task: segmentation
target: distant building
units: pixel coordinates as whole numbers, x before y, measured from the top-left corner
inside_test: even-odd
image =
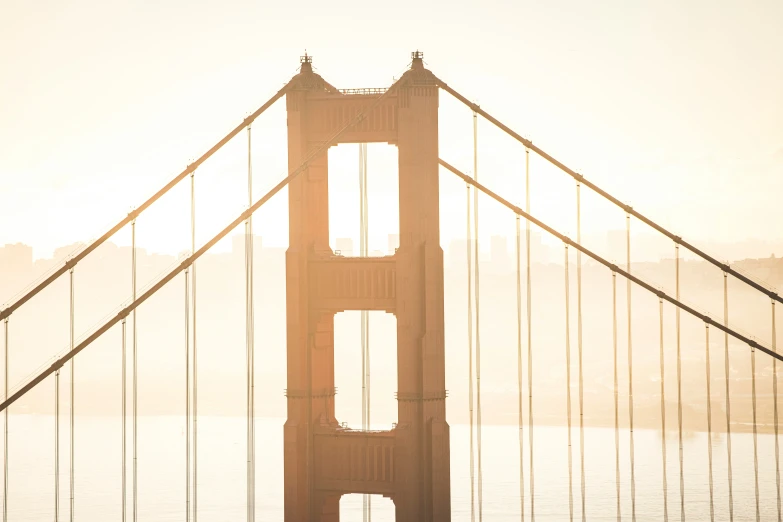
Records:
[[[399,234],[388,234],[388,252],[390,255],[395,253],[395,251],[399,246]]]
[[[32,269],[33,257],[32,247],[21,243],[7,244],[0,248],[0,271],[5,271],[18,273],[22,272],[26,272]]]
[[[499,273],[509,271],[512,267],[511,257],[509,256],[507,240],[506,236],[492,236],[490,239],[490,251],[492,270]]]
[[[245,243],[246,239],[244,234],[239,234],[232,236],[232,255],[244,255],[245,249]],[[253,249],[254,255],[259,254],[262,248],[263,243],[262,236],[258,235],[253,235]]]
[[[340,254],[344,256],[353,256],[354,254],[353,240],[350,238],[336,238],[335,243],[335,251],[339,251]]]

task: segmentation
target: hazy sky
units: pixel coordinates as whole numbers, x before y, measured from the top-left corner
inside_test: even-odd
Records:
[[[5,0],[0,7],[0,244],[19,241],[34,245],[36,256],[51,254],[52,248],[99,234],[182,169],[275,92],[295,73],[304,48],[314,56],[315,69],[337,87],[384,87],[404,71],[412,50],[423,49],[426,63],[438,76],[556,157],[675,232],[698,241],[736,241],[751,238],[780,239],[779,202],[783,184],[783,5],[778,1],[539,2],[487,0],[483,2],[360,2],[140,1],[72,2]],[[196,175],[200,243],[235,217],[244,203],[246,138],[244,134]],[[482,121],[479,127],[479,177],[516,201],[522,201],[522,148]],[[386,248],[386,233],[396,231],[395,157],[392,146],[370,146],[371,248]],[[253,145],[256,198],[286,173],[284,107],[280,103],[253,126]],[[348,202],[331,208],[332,236],[358,235],[358,146],[342,146],[330,151],[333,200]],[[139,242],[152,250],[175,253],[187,246],[188,189],[186,184],[139,222]],[[533,212],[573,234],[573,181],[533,159]],[[472,167],[472,117],[445,93],[441,98],[441,156],[466,171]],[[464,234],[464,185],[442,172],[443,244]],[[281,194],[259,216],[256,228],[268,244],[286,244],[286,194]],[[622,212],[584,201],[585,234],[623,227]],[[482,235],[513,233],[513,216],[489,203],[482,203]]]

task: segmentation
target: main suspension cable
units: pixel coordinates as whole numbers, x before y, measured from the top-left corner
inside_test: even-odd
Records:
[[[775,461],[776,483],[776,495],[778,520],[781,520],[781,495],[780,472],[780,466],[779,461],[780,455],[778,434],[779,436],[778,411],[778,388],[777,361],[773,358],[772,374],[773,390],[773,406],[774,422],[775,444]],[[771,303],[771,313],[772,327],[771,331],[772,337],[772,350],[776,352],[777,340],[775,310],[775,302],[772,298]]]
[[[70,491],[69,506],[69,514],[70,522],[74,522],[74,494],[75,490],[74,473],[74,469],[75,463],[74,459],[75,407],[75,360],[72,359],[70,363],[70,394],[69,401],[70,405],[69,418],[69,487]],[[74,268],[69,269],[69,283],[70,335],[69,340],[70,349],[73,350],[74,346],[74,338],[75,332],[74,325],[75,311],[74,288]]]
[[[621,522],[620,470],[619,441],[619,406],[618,379],[617,326],[617,303],[616,280],[616,273],[613,269],[611,273],[612,277],[612,311],[613,353],[613,380],[614,402],[615,438],[615,464],[616,486],[616,500],[617,522]]]
[[[466,204],[467,220],[466,232],[467,258],[467,314],[469,365],[469,425],[470,431],[469,442],[470,464],[469,462],[470,485],[471,522],[475,522],[475,487],[474,468],[475,464],[474,449],[474,381],[473,362],[474,358],[473,349],[473,335],[472,300],[473,286],[472,277],[473,273],[472,264],[472,250],[471,246],[472,234],[471,223],[472,225],[471,212],[471,185],[466,184],[467,194]]]
[[[680,515],[681,522],[685,522],[684,481],[683,440],[682,405],[682,382],[681,357],[680,309],[675,307],[676,348],[677,362],[677,386],[678,416],[678,442],[679,466]],[[680,300],[680,267],[679,244],[675,242],[675,285],[676,299]]]
[[[731,444],[730,384],[730,369],[728,339],[728,333],[725,333],[724,340],[725,353],[724,357],[725,375],[726,403],[727,451],[728,491],[729,511],[730,521],[733,522],[733,482]],[[727,273],[723,271],[724,293],[724,325],[728,328],[728,302]]]
[[[519,477],[520,499],[520,520],[524,521],[525,512],[524,461],[524,442],[523,419],[523,400],[522,396],[523,382],[522,341],[522,310],[521,287],[521,248],[520,225],[520,217],[516,215],[516,275],[517,307],[517,366],[518,388],[518,426],[519,448]]]
[[[528,402],[529,427],[528,431],[529,439],[529,470],[531,521],[535,520],[534,472],[534,444],[533,391],[532,313],[531,260],[531,235],[530,222],[526,219],[526,303],[527,325],[528,379]],[[526,191],[526,211],[530,213],[530,180],[529,157],[529,149],[525,148]]]
[[[481,361],[480,350],[480,320],[479,316],[480,304],[480,293],[479,278],[480,272],[479,249],[479,216],[478,191],[474,191],[474,225],[475,241],[474,245],[475,257],[475,307],[476,323],[475,327],[476,337],[476,401],[477,451],[478,477],[477,476],[479,521],[483,521],[483,508],[482,495],[483,491],[482,468],[482,452],[481,433],[482,429],[481,418],[481,374],[480,365]],[[478,181],[477,156],[477,115],[475,111],[473,115],[474,147],[474,179]]]
[[[668,521],[668,491],[667,482],[666,449],[666,421],[665,394],[664,337],[664,328],[663,299],[659,297],[659,330],[660,352],[661,399],[661,438],[662,460],[662,480],[663,502],[664,521]]]
[[[633,394],[633,368],[632,335],[632,317],[631,280],[627,277],[627,304],[628,356],[628,378],[629,400],[629,441],[630,463],[631,489],[632,521],[636,522],[635,470],[634,455],[634,422],[633,415],[634,411]],[[630,214],[626,212],[626,270],[629,275],[631,272],[631,253]]]
[[[581,267],[581,252],[577,251],[576,255],[577,267],[577,333],[578,355],[578,375],[579,397],[580,439],[580,469],[581,473],[580,477],[581,495],[581,517],[583,522],[586,522],[585,475],[584,440],[583,370],[582,341],[582,300]],[[576,182],[576,218],[577,242],[581,245],[581,214],[580,191],[580,183]]]
[[[711,407],[712,403],[711,390],[710,348],[709,333],[709,324],[705,322],[705,354],[707,409],[707,438],[708,460],[709,490],[710,520],[714,522],[714,497],[713,474],[712,428],[712,422]]]
[[[193,380],[192,403],[192,456],[193,460],[192,469],[192,505],[193,521],[196,522],[198,517],[197,498],[197,463],[198,459],[197,444],[197,392],[198,388],[196,328],[196,261],[191,265],[192,309],[192,376]],[[191,256],[195,251],[195,171],[191,173]]]
[[[572,438],[571,429],[572,419],[571,396],[571,379],[570,338],[570,314],[569,291],[570,284],[569,269],[569,255],[568,244],[565,242],[564,247],[565,301],[565,344],[566,366],[566,383],[567,427],[568,461],[568,481],[569,503],[569,520],[573,522],[573,477],[572,454]]]

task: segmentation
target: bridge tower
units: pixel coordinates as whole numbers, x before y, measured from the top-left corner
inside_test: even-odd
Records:
[[[329,247],[327,154],[311,162],[308,169],[289,185],[289,248],[286,255],[287,339],[287,420],[284,428],[285,522],[339,521],[339,497],[351,493],[379,494],[394,500],[397,521],[450,521],[450,472],[449,429],[445,415],[443,255],[439,240],[438,89],[433,75],[423,66],[422,53],[415,52],[411,66],[387,96],[362,121],[341,136],[339,143],[385,142],[398,147],[400,246],[392,256],[368,258],[336,256]],[[368,432],[343,428],[335,417],[334,354],[334,315],[344,310],[382,310],[397,315],[398,422],[392,430]],[[353,116],[366,109],[383,93],[376,89],[339,91],[312,70],[311,57],[305,55],[286,95],[289,167],[295,169],[312,150],[326,142]]]

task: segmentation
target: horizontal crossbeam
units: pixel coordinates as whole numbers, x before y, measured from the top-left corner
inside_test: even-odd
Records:
[[[758,349],[776,359],[783,361],[783,356],[734,330],[715,321],[708,316],[683,303],[677,299],[656,288],[612,263],[562,234],[508,201],[443,160],[439,159],[440,165],[461,178],[466,182],[514,212],[560,240],[566,244],[575,248],[589,257],[662,299],[667,301],[703,321],[707,324],[717,328],[748,345],[752,348]]]

